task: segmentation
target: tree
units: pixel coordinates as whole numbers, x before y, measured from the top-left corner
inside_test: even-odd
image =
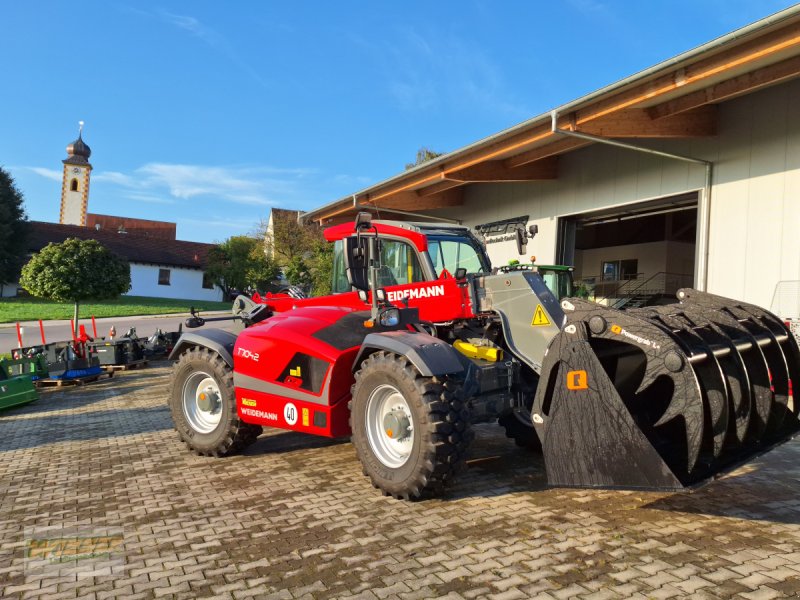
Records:
[[[0,296],[2,296],[3,286],[16,280],[27,253],[28,225],[27,218],[23,204],[23,196],[14,184],[14,180],[8,172],[0,167]]]
[[[129,263],[104,247],[97,240],[82,240],[75,238],[70,238],[61,243],[50,243],[38,253],[34,255],[22,269],[20,284],[32,295],[60,302],[74,302],[74,327],[77,335],[79,308],[80,303],[87,300],[98,300],[113,299],[128,291],[131,287],[130,268]]]
[[[234,290],[241,291],[250,288],[263,289],[267,287],[272,280],[278,277],[278,268],[274,261],[266,256],[263,240],[243,235],[229,238],[209,251],[206,271],[208,275],[225,293],[229,298]]]
[[[431,150],[426,147],[421,147],[417,152],[415,162],[406,164],[404,169],[408,170],[443,155],[444,154]]]
[[[251,250],[249,256],[250,262],[247,271],[247,276],[250,286],[262,291],[267,289],[280,275],[280,269],[276,262],[268,255],[265,243],[263,239],[258,239],[256,243]]]
[[[303,224],[298,221],[296,211],[273,210],[273,220],[271,232],[266,222],[259,224],[266,249],[283,271],[289,283],[310,291],[315,296],[330,294],[333,263],[333,247],[324,238],[322,228],[314,223]]]

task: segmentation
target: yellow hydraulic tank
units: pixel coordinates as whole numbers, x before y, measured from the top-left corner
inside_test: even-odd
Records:
[[[503,352],[501,348],[486,346],[477,346],[461,340],[456,340],[453,345],[456,349],[467,357],[474,358],[495,362],[503,359]]]

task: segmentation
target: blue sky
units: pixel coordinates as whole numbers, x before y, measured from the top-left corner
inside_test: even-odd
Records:
[[[85,120],[84,139],[93,149],[89,212],[176,221],[179,239],[211,242],[254,231],[271,207],[310,209],[350,194],[400,172],[421,145],[446,153],[516,124],[793,4],[785,1],[720,0],[626,1],[596,0],[527,1],[473,0],[452,1],[224,2],[192,1],[170,2],[87,0],[77,3],[50,1],[6,3],[0,45],[4,57],[0,165],[9,170],[23,193],[31,220],[57,221],[64,147],[77,136],[78,120]]]

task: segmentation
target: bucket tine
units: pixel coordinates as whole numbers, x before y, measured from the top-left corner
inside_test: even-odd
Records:
[[[731,386],[736,426],[737,437],[740,442],[744,442],[748,434],[753,433],[759,438],[764,431],[771,404],[767,371],[764,360],[753,339],[746,331],[732,328],[725,330],[707,319],[704,313],[685,308],[685,317],[696,324],[698,334],[711,343],[722,356],[720,362]],[[738,337],[731,337],[735,332]],[[750,348],[744,350],[745,345]]]
[[[647,318],[673,335],[678,343],[684,350],[698,377],[708,411],[709,424],[713,441],[712,453],[715,458],[719,457],[728,435],[730,414],[729,404],[730,400],[723,371],[712,351],[701,337],[682,319],[675,318],[673,314],[674,310],[669,306],[642,308],[632,312]]]
[[[687,313],[698,320],[707,319],[724,334],[734,340],[734,346],[746,366],[751,385],[751,391],[755,408],[749,432],[756,444],[768,435],[768,425],[779,420],[775,413],[785,413],[780,400],[773,392],[775,380],[782,385],[784,377],[780,371],[785,368],[783,362],[767,359],[780,347],[773,343],[775,337],[762,319],[753,317],[751,312],[743,310],[734,303],[721,303],[716,296],[683,290],[678,293]],[[788,381],[785,389],[788,394]],[[770,350],[763,350],[771,346]]]
[[[786,368],[787,378],[792,382],[800,382],[800,349],[795,338],[787,329],[781,320],[771,313],[753,305],[741,304],[727,309],[736,317],[742,319],[748,316],[755,321],[752,326],[762,326],[770,333],[783,357],[783,363]],[[790,412],[788,407],[788,396],[789,392],[788,383],[784,389],[782,385],[782,377],[771,370],[776,397],[776,401],[781,403],[782,398],[777,398],[777,396],[785,394],[787,399],[786,409],[783,413],[784,418],[788,416],[789,412],[796,418],[800,415],[800,404],[793,401]]]
[[[757,306],[740,302],[728,301],[724,298],[691,290],[679,290],[693,302],[701,303],[737,321],[752,334],[757,341],[768,365],[769,370],[768,375],[773,393],[773,408],[768,426],[769,432],[779,434],[788,415],[792,414],[794,418],[789,420],[789,427],[792,427],[798,416],[798,403],[793,401],[789,410],[789,380],[793,383],[800,380],[800,350],[794,336],[790,334],[781,320],[771,313]]]

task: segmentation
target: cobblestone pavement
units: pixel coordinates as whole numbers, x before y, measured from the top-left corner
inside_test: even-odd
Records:
[[[111,380],[62,391],[45,391],[37,403],[0,413],[0,596],[40,598],[174,597],[377,598],[617,598],[718,597],[767,598],[800,596],[800,440],[788,443],[725,478],[689,494],[547,489],[541,457],[516,449],[496,426],[480,426],[468,470],[443,499],[412,503],[382,497],[363,476],[350,443],[269,430],[244,455],[221,459],[194,457],[177,441],[165,403],[169,367],[164,364],[155,368],[118,374]],[[41,568],[24,558],[43,533],[50,540],[77,535],[111,536],[123,545],[106,557]]]

